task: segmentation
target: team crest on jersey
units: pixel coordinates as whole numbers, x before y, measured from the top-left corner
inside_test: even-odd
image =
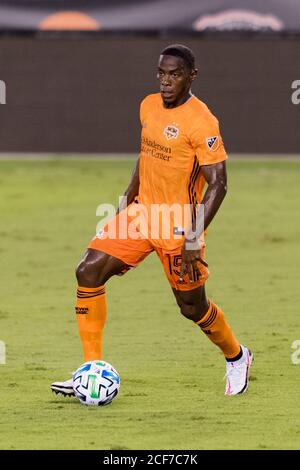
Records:
[[[172,125],[168,125],[164,130],[163,132],[167,140],[173,139],[177,139],[178,135],[179,135],[179,131],[178,127],[176,127],[173,123]]]
[[[210,137],[206,139],[206,141],[207,145],[210,150],[215,151],[218,149],[219,145],[219,137],[217,136],[213,136],[215,137]]]

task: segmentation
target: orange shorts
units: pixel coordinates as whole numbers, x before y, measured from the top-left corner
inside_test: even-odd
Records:
[[[153,244],[150,240],[140,237],[135,239],[129,236],[121,238],[117,235],[119,226],[119,214],[109,223],[91,241],[87,247],[104,252],[124,262],[124,268],[123,273],[134,267],[138,266],[149,254],[155,251],[159,257],[163,265],[165,273],[172,288],[181,291],[188,291],[204,285],[209,276],[208,268],[200,262],[198,264],[198,270],[200,275],[193,271],[193,281],[190,281],[188,274],[185,274],[183,282],[179,282],[181,266],[181,247],[169,251]],[[113,223],[117,229],[114,237],[103,237]],[[201,258],[205,261],[205,246],[201,251]],[[132,219],[127,215],[128,226]]]

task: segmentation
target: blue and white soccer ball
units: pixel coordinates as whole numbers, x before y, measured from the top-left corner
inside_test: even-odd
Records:
[[[117,371],[108,363],[100,360],[86,362],[80,366],[73,375],[73,387],[75,395],[82,404],[89,405],[105,406],[112,402],[113,399],[118,395],[120,387],[120,377]]]

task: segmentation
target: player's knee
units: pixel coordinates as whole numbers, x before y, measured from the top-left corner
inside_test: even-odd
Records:
[[[184,316],[188,319],[192,321],[196,322],[200,321],[203,316],[207,313],[208,307],[207,301],[203,302],[197,302],[197,304],[190,304],[182,302],[178,303],[182,314]]]
[[[188,319],[192,321],[197,321],[197,313],[195,305],[191,304],[184,303],[182,302],[180,306],[180,310],[182,315]]]
[[[86,261],[84,258],[79,264],[76,269],[76,277],[79,285],[88,286],[99,285],[99,283],[101,276],[101,265],[95,263],[91,261]]]

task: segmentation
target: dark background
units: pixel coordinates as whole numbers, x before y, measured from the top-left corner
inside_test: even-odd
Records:
[[[299,153],[300,107],[291,103],[291,83],[300,78],[300,36],[225,38],[221,36],[207,37],[196,36],[138,37],[96,35],[84,37],[66,35],[58,37],[18,37],[8,36],[0,37],[0,79],[7,83],[7,105],[0,105],[0,152],[137,152],[139,148],[139,102],[148,93],[156,92],[157,86],[155,79],[157,59],[162,48],[173,42],[186,44],[195,51],[200,76],[193,87],[194,93],[205,102],[219,119],[226,148],[229,152],[290,153]]]

